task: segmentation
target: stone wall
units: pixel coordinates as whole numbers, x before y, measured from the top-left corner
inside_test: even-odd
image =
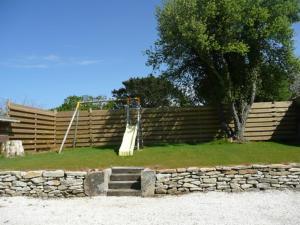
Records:
[[[87,175],[87,172],[69,172],[61,170],[54,171],[30,171],[26,172],[16,171],[0,171],[0,196],[17,196],[46,197],[81,197],[86,196],[84,189],[84,180]]]
[[[287,165],[277,164],[271,165],[258,165],[244,166],[224,167],[202,168],[193,167],[189,168],[168,169],[156,171],[155,194],[179,194],[200,191],[200,192],[217,191],[233,192],[250,191],[255,191],[273,189],[282,190],[287,189],[300,190],[300,164],[291,164]]]
[[[146,169],[141,173],[142,192],[142,196],[147,197],[162,194],[180,194],[194,192],[222,191],[229,192],[254,191],[273,189],[281,190],[288,189],[300,191],[300,164],[295,163],[287,165],[279,164],[224,167],[200,168],[196,167],[158,170],[156,171]],[[61,170],[49,171],[0,171],[0,196],[20,196],[41,197],[45,198],[52,197],[79,197],[101,195],[105,195],[107,190],[110,173],[110,169],[100,171],[65,171]]]

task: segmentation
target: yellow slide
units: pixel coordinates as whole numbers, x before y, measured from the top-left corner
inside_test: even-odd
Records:
[[[135,143],[137,135],[138,126],[136,125],[131,125],[127,124],[126,127],[126,129],[123,138],[122,143],[119,150],[119,156],[129,156],[133,155],[134,147],[135,147]]]

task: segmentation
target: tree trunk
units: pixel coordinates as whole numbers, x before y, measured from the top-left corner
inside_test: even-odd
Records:
[[[235,139],[239,142],[244,142],[245,140],[244,133],[247,119],[251,106],[252,105],[246,104],[244,103],[242,107],[237,107],[235,102],[231,104],[231,110],[232,108],[234,122],[235,134]]]
[[[241,99],[231,102],[231,108],[233,116],[235,128],[235,137],[238,142],[245,142],[244,131],[245,133],[246,122],[251,108],[254,102],[255,97],[256,93],[256,82],[253,82],[252,87],[251,94],[251,98],[250,96],[249,101],[241,100]]]

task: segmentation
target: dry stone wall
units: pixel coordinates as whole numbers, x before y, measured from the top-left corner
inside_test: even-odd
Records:
[[[18,171],[0,171],[0,196],[20,196],[43,197],[45,198],[50,197],[82,197],[87,195],[84,192],[84,180],[88,172],[72,172],[60,170],[54,171],[30,171],[26,172]]]
[[[156,195],[179,194],[194,192],[222,191],[229,192],[256,191],[274,189],[279,190],[283,190],[287,189],[300,191],[300,164],[295,163],[286,165],[280,164],[224,167],[201,168],[195,167],[172,169],[157,170],[157,171],[146,169],[142,172],[141,178],[142,188],[142,196],[149,197]],[[99,195],[105,195],[107,190],[110,173],[109,169],[101,171],[65,171],[61,170],[49,171],[0,171],[0,196],[24,196],[48,198],[55,197],[81,197]]]
[[[300,191],[300,164],[291,164],[287,165],[277,164],[271,165],[258,165],[244,166],[224,167],[202,168],[193,167],[189,168],[168,169],[156,171],[155,194],[178,194],[194,192],[198,191],[202,192],[215,191],[236,192],[249,191],[255,191],[273,189],[281,190],[288,189],[296,190]]]

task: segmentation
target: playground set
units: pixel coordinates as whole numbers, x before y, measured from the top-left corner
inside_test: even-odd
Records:
[[[85,104],[96,104],[103,108],[103,104],[112,103],[110,102],[116,103],[117,108],[119,109],[123,107],[125,108],[126,118],[126,128],[123,137],[121,145],[119,149],[119,156],[132,156],[135,148],[138,150],[143,146],[142,134],[141,117],[141,107],[140,98],[136,97],[132,98],[129,97],[125,99],[105,100],[101,100],[95,99],[91,100],[87,99],[83,99],[83,101],[77,102],[77,104],[65,134],[62,142],[59,149],[58,153],[61,153],[63,149],[68,136],[72,126],[75,122],[75,129],[73,143],[73,147],[76,147],[77,135],[77,130],[80,116],[80,107]],[[131,109],[136,110],[137,116],[134,124],[131,117]]]

